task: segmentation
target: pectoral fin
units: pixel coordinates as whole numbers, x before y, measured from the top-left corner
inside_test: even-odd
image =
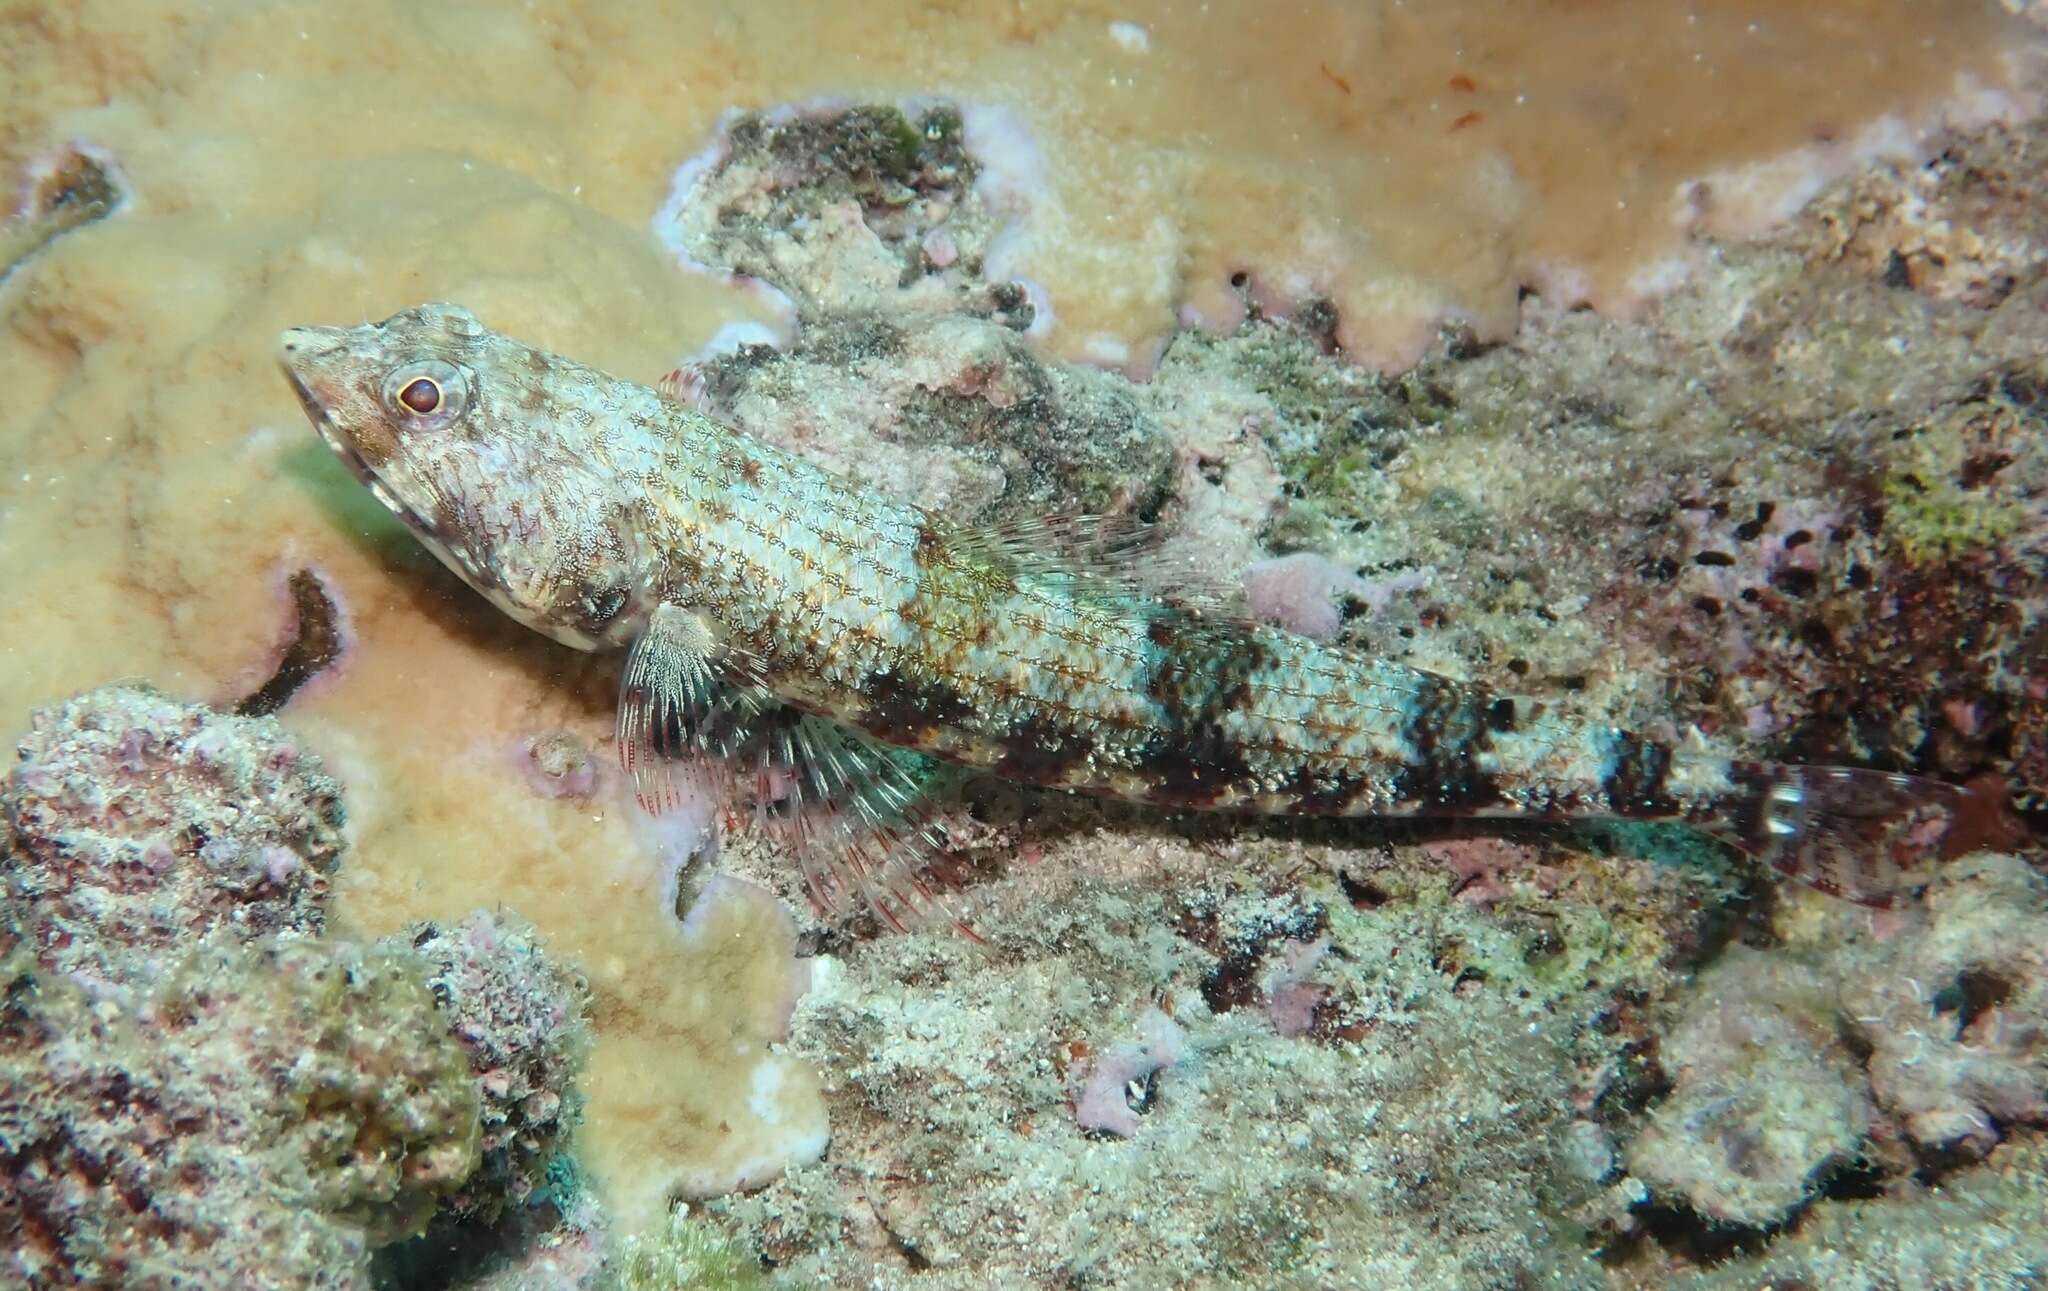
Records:
[[[622,768],[633,781],[642,807],[657,814],[676,805],[686,788],[712,789],[713,771],[705,756],[720,757],[719,746],[735,725],[743,725],[744,714],[733,711],[733,692],[721,675],[721,647],[714,633],[694,611],[665,603],[655,609],[628,653],[617,712],[617,740]]]
[[[748,660],[731,655],[701,618],[681,606],[658,607],[628,653],[616,724],[621,762],[644,809],[657,813],[672,808],[691,790],[725,798],[735,787],[751,798],[756,822],[797,857],[814,902],[829,913],[863,903],[892,930],[947,921],[959,923],[938,872],[946,853],[946,838],[934,822],[933,801],[948,773],[943,764],[921,754],[876,743],[848,727],[792,709],[759,684]]]
[[[950,769],[926,755],[882,744],[837,723],[784,707],[761,715],[756,735],[741,757],[751,756],[755,818],[765,831],[795,854],[814,902],[825,912],[842,912],[857,902],[866,905],[886,927],[899,931],[948,922],[973,935],[953,901],[943,872],[948,843],[935,818],[934,805],[949,781]]]

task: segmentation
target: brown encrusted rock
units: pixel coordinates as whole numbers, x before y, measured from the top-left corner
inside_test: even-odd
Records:
[[[439,1199],[469,1175],[478,1157],[477,1095],[461,1050],[447,1035],[426,982],[426,964],[404,948],[347,946],[290,937],[244,948],[217,941],[169,969],[132,1012],[89,995],[18,947],[0,970],[0,1251],[0,1280],[37,1286],[147,1289],[207,1286],[366,1287],[368,1248],[421,1227]]]
[[[343,846],[340,789],[274,720],[231,717],[135,685],[116,685],[37,712],[18,749],[19,762],[0,785],[5,834],[0,839],[0,883],[28,944],[44,966],[116,989],[147,976],[153,957],[221,931],[243,941],[281,932],[318,934],[324,926],[324,899]]]
[[[1954,143],[1923,165],[1889,162],[1817,202],[1805,239],[1817,257],[1840,260],[1891,285],[1982,308],[1996,306],[2048,260],[2037,213],[2048,194],[2048,171],[2040,163],[2041,135],[2035,130],[1997,125]]]
[[[474,1073],[482,1113],[482,1165],[450,1205],[466,1218],[492,1220],[532,1196],[581,1110],[573,1083],[589,1051],[588,986],[581,976],[544,958],[530,925],[514,918],[479,910],[458,925],[418,924],[410,930],[414,947],[432,968],[430,984]]]

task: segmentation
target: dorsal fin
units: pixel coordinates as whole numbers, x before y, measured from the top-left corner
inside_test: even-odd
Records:
[[[1214,584],[1168,547],[1169,527],[1116,516],[1053,513],[970,527],[942,523],[939,530],[947,546],[963,557],[999,563],[1062,585],[1064,589],[1098,603],[1168,603],[1182,610],[1218,618],[1241,618],[1236,589]]]
[[[695,379],[689,369],[676,368],[661,377],[654,387],[659,395],[671,402],[687,405],[694,403],[692,387]]]

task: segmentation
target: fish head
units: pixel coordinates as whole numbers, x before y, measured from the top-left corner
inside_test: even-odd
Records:
[[[361,483],[452,571],[516,621],[579,649],[609,648],[629,642],[640,621],[647,572],[624,518],[632,504],[618,472],[607,468],[603,412],[609,378],[489,330],[459,304],[425,304],[362,327],[292,327],[281,334],[276,353],[288,381],[318,433]]]

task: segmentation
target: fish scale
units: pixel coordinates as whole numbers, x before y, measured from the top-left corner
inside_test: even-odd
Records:
[[[672,799],[679,778],[710,776],[751,793],[759,820],[795,849],[823,903],[859,896],[894,924],[944,906],[929,871],[945,840],[934,822],[934,791],[945,766],[967,767],[1029,784],[1174,807],[1275,814],[1620,817],[1682,821],[1760,857],[1782,873],[1870,904],[1883,904],[1963,843],[1971,795],[1941,782],[1871,770],[1803,767],[1717,757],[1253,622],[1158,590],[1163,579],[1134,542],[1078,519],[978,530],[890,497],[707,418],[665,394],[493,333],[459,305],[425,305],[363,328],[292,328],[279,342],[285,374],[323,439],[430,550],[505,613],[575,649],[628,649],[619,716],[620,756],[650,806]]]

